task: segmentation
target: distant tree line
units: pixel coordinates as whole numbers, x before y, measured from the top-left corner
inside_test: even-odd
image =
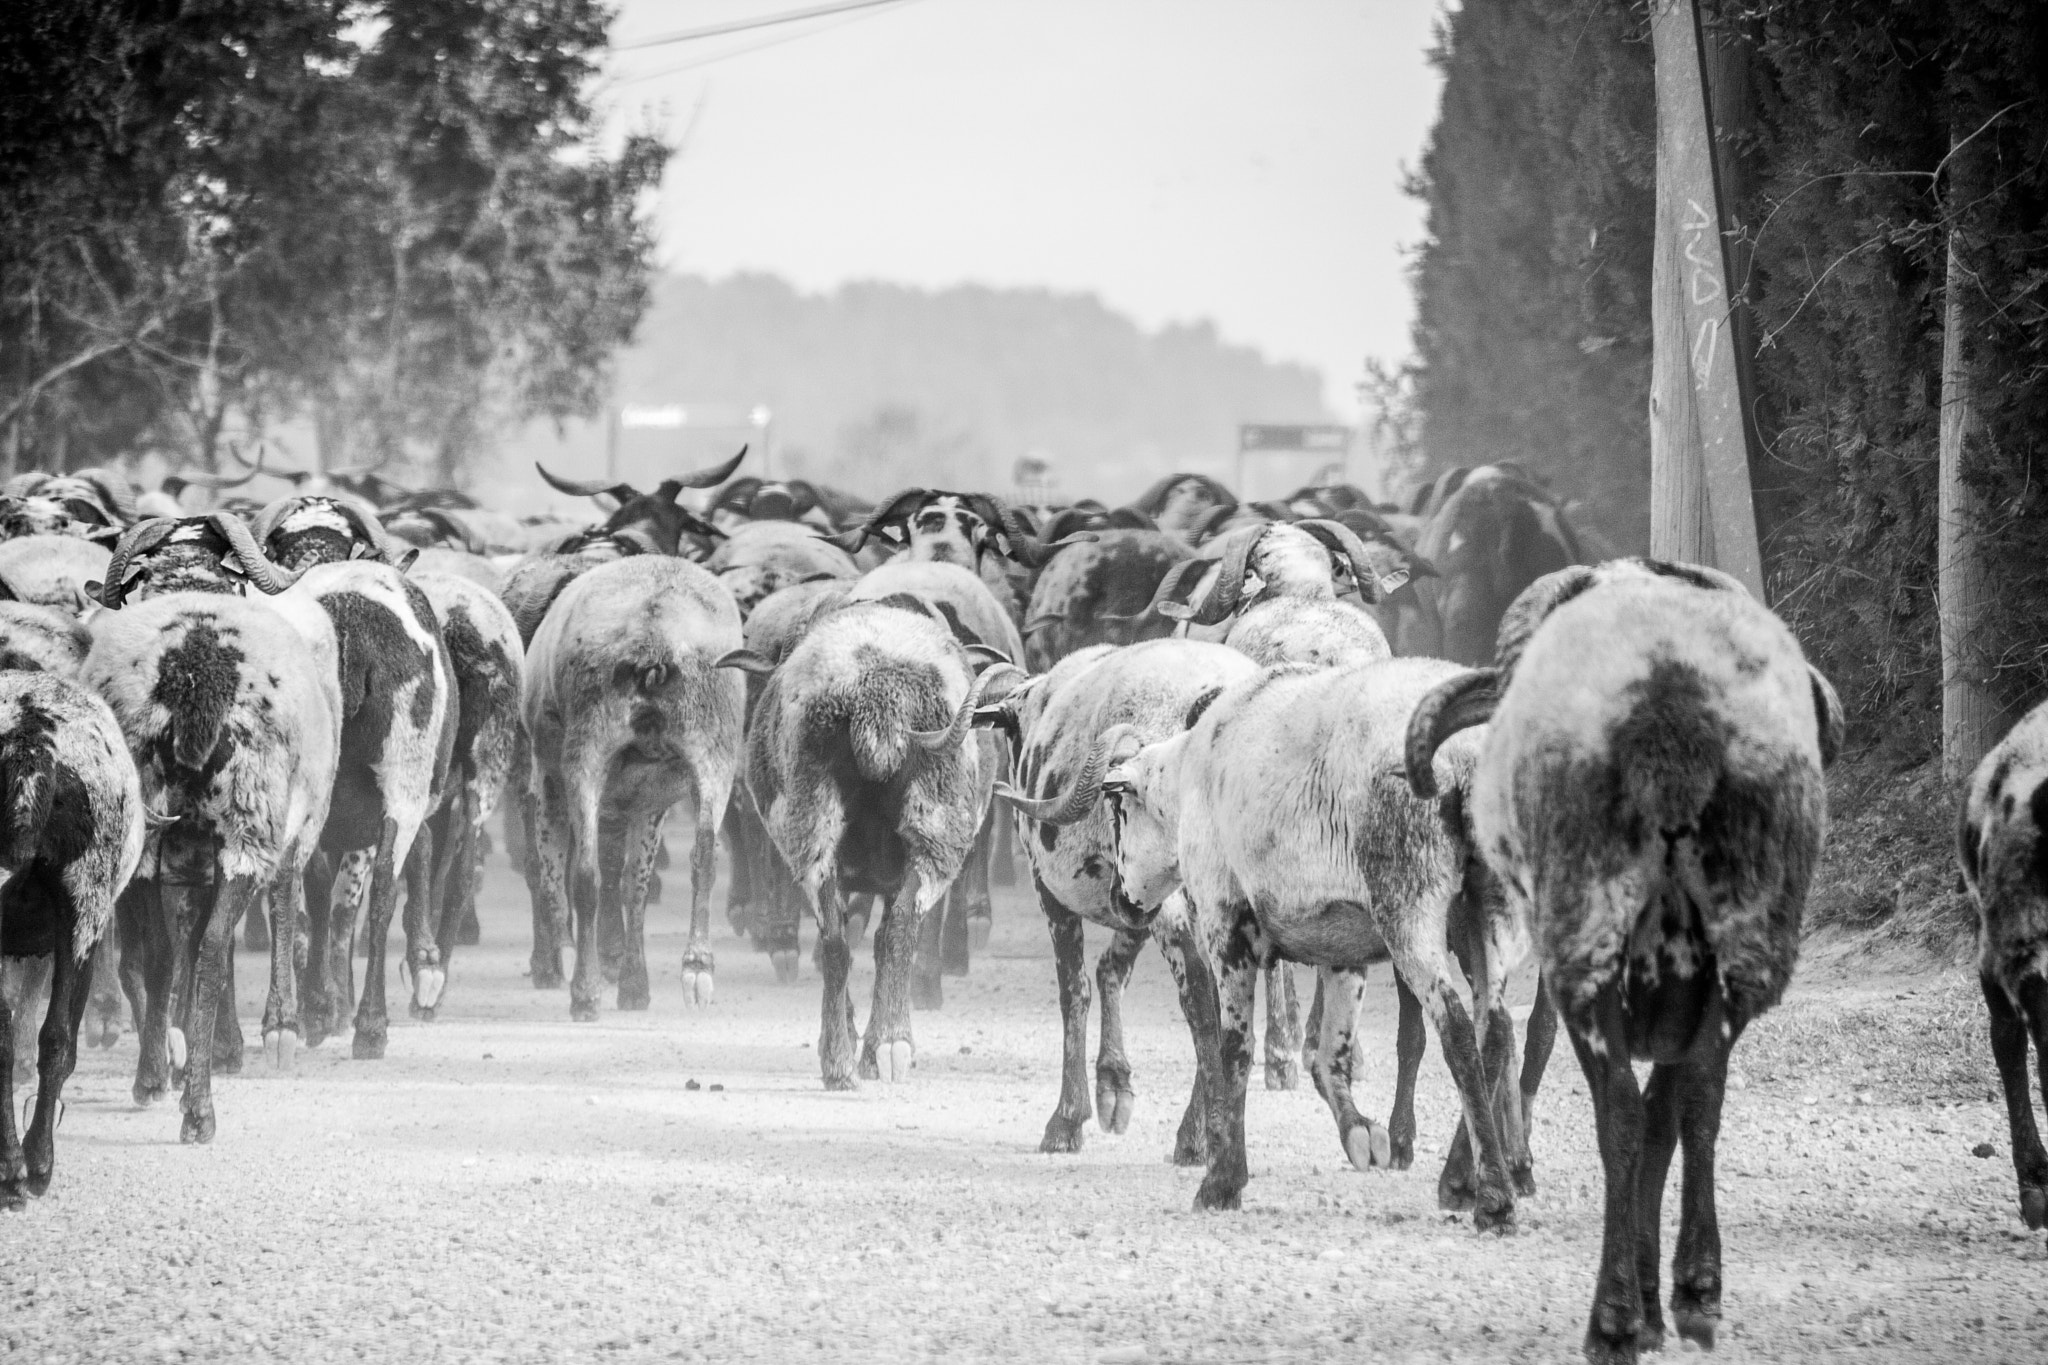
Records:
[[[872,497],[913,484],[1006,490],[1020,456],[1046,457],[1066,496],[1130,497],[1169,470],[1189,467],[1229,477],[1240,423],[1329,421],[1319,373],[1223,340],[1210,323],[1172,324],[1150,333],[1091,295],[965,285],[933,290],[879,282],[851,283],[828,293],[803,293],[777,276],[744,274],[714,280],[673,274],[660,280],[640,337],[619,365],[622,396],[636,404],[708,400],[768,405],[775,414],[778,472],[823,480]]]
[[[2048,7],[2033,0],[1710,0],[1706,8],[1737,284],[1748,307],[1761,453],[1754,475],[1770,595],[1857,712],[1904,752],[1929,752],[1939,739],[1940,662],[1936,591],[1937,469],[1948,252],[1956,251],[1960,331],[1977,417],[1964,474],[1979,499],[1997,593],[1974,645],[2010,713],[2048,692],[2048,222]],[[1416,439],[1425,469],[1511,458],[1535,468],[1624,547],[1647,546],[1649,336],[1655,118],[1647,7],[1592,0],[1467,0],[1444,20],[1435,57],[1446,77],[1440,116],[1413,188],[1427,205],[1429,232],[1417,263]]]
[[[655,136],[629,136],[614,155],[601,152],[588,91],[606,44],[610,10],[596,0],[11,0],[0,8],[0,455],[10,467],[97,463],[152,445],[209,464],[230,432],[257,433],[286,418],[311,418],[328,465],[413,462],[452,478],[504,423],[594,411],[612,352],[629,338],[645,303],[653,243],[641,200],[658,182],[667,152]]]

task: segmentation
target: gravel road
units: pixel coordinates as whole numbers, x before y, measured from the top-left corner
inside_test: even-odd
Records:
[[[938,1013],[917,1015],[918,1065],[909,1084],[827,1095],[816,1073],[817,977],[778,987],[766,959],[721,940],[716,1006],[695,1012],[680,1002],[681,885],[650,913],[653,1009],[572,1026],[565,994],[528,985],[525,893],[497,859],[486,881],[485,945],[459,955],[439,1023],[394,1020],[386,1061],[352,1062],[345,1042],[303,1054],[295,1077],[268,1078],[253,1047],[245,1076],[218,1081],[219,1140],[204,1149],[179,1146],[176,1108],[130,1105],[135,1038],[86,1054],[72,1083],[51,1195],[0,1223],[0,1358],[11,1360],[851,1360],[1042,1361],[1575,1360],[1599,1242],[1599,1174],[1585,1089],[1561,1040],[1535,1135],[1540,1194],[1522,1204],[1515,1236],[1484,1239],[1434,1207],[1435,1175],[1455,1123],[1454,1096],[1434,1043],[1422,1080],[1417,1168],[1402,1174],[1352,1172],[1313,1091],[1252,1094],[1248,1118],[1253,1176],[1241,1214],[1193,1214],[1196,1173],[1165,1162],[1193,1063],[1163,962],[1141,959],[1125,1014],[1140,1103],[1127,1135],[1089,1134],[1083,1154],[1048,1158],[1034,1150],[1056,1095],[1060,1038],[1043,920],[1021,894],[999,892],[994,943]],[[1843,953],[1805,968],[1793,999],[1740,1044],[1721,1147],[1721,1215],[1728,1265],[1722,1360],[2026,1360],[2048,1352],[2048,1254],[2018,1221],[2003,1113],[1982,1041],[1982,1008],[1962,973],[1902,975]],[[1383,1117],[1391,1093],[1395,1001],[1383,973],[1368,992],[1363,1104]],[[253,1043],[262,969],[241,955],[241,1017]]]

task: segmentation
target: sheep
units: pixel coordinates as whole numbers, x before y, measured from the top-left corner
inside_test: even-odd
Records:
[[[110,549],[95,541],[67,535],[33,535],[0,541],[0,581],[11,599],[48,607],[74,614],[90,606],[93,600],[85,585],[105,577],[110,559]]]
[[[416,909],[433,920],[426,928],[440,948],[439,970],[447,971],[456,945],[479,941],[476,901],[483,831],[511,772],[519,724],[524,654],[511,613],[493,593],[465,576],[414,572],[409,577],[425,594],[436,615],[449,656],[456,693],[456,725],[446,799],[430,820],[436,857],[431,904]],[[416,1006],[416,1013],[431,1019],[432,1006]],[[408,902],[409,921],[417,907]]]
[[[1581,561],[1582,551],[1576,532],[1555,498],[1517,466],[1501,463],[1466,471],[1455,470],[1438,480],[1417,545],[1417,551],[1434,565],[1441,577],[1424,591],[1434,594],[1442,637],[1426,651],[1466,664],[1482,664],[1491,658],[1503,613],[1521,591],[1540,576]]]
[[[1150,517],[1159,530],[1179,539],[1191,548],[1198,543],[1197,526],[1218,509],[1235,510],[1239,501],[1226,487],[1210,476],[1191,473],[1166,475],[1133,501],[1132,508]]]
[[[1015,624],[985,583],[961,563],[940,559],[918,559],[906,554],[865,573],[850,591],[850,601],[872,601],[900,595],[916,599],[935,611],[963,645],[1012,663],[1022,655],[1022,641]],[[912,979],[912,999],[917,1008],[936,1009],[943,1005],[942,974],[964,975],[969,969],[972,952],[985,948],[992,928],[992,902],[989,890],[990,864],[1002,850],[999,823],[990,812],[985,819],[975,849],[947,901],[943,914],[922,920],[925,940],[920,946]],[[989,739],[991,763],[1003,765],[999,741]]]
[[[38,1042],[39,1089],[25,1138],[16,1127],[13,1013],[6,995],[0,993],[0,1211],[19,1211],[27,1195],[43,1196],[51,1182],[55,1161],[54,1133],[64,1084],[75,1066],[78,1031],[102,938],[112,921],[115,902],[139,864],[145,832],[141,786],[122,732],[105,702],[76,684],[46,672],[0,673],[0,864],[11,874],[0,892],[0,959],[47,955],[52,963],[50,995]]]
[[[1467,799],[1479,850],[1519,912],[1530,917],[1549,990],[1589,1083],[1606,1180],[1605,1239],[1584,1348],[1592,1361],[1629,1361],[1664,1342],[1656,1272],[1662,1189],[1675,1144],[1684,1142],[1685,1173],[1670,1306],[1679,1336],[1711,1347],[1721,1314],[1721,1259],[1712,1170],[1729,1052],[1745,1027],[1782,997],[1797,959],[1802,902],[1824,838],[1825,770],[1841,744],[1841,704],[1783,623],[1725,574],[1689,565],[1637,560],[1553,571],[1522,591],[1502,619],[1494,666],[1445,679],[1413,711],[1406,767],[1415,792],[1427,796],[1441,785],[1439,746],[1459,744],[1461,727],[1488,722]],[[1632,1061],[1653,1062],[1647,1089],[1639,1092]]]
[[[705,561],[707,568],[721,579],[733,596],[744,618],[765,598],[783,587],[822,578],[852,581],[860,572],[849,554],[806,523],[778,520],[739,523]]]
[[[1176,622],[1150,608],[1159,584],[1174,566],[1190,557],[1181,542],[1156,530],[1096,530],[1094,542],[1071,545],[1051,558],[1035,583],[1025,615],[1026,667],[1043,674],[1062,658],[1096,643],[1127,644],[1169,635]]]
[[[531,742],[530,793],[540,816],[532,836],[551,935],[558,942],[574,909],[575,968],[571,983],[571,1018],[596,1019],[601,971],[596,935],[600,915],[620,917],[625,932],[617,998],[620,1009],[644,1009],[650,1003],[644,937],[645,896],[666,812],[677,802],[686,803],[695,826],[691,928],[683,959],[684,998],[696,1005],[712,1003],[715,962],[709,946],[709,904],[715,876],[715,849],[740,759],[744,687],[739,675],[714,668],[715,661],[743,646],[738,609],[731,596],[702,566],[666,556],[640,555],[600,566],[575,579],[549,609],[529,647],[521,710]],[[618,876],[606,878],[606,824],[618,829]]]
[[[602,524],[576,531],[519,561],[506,572],[503,597],[528,645],[553,602],[575,577],[597,565],[635,554],[685,555],[693,559],[705,558],[726,533],[678,503],[683,489],[711,487],[729,477],[748,452],[744,446],[737,454],[721,464],[662,482],[652,493],[641,493],[630,484],[565,480],[535,464],[543,479],[559,491],[587,497],[609,496],[618,505]]]
[[[1194,1021],[1203,1007],[1193,996],[1214,992],[1183,906],[1138,905],[1126,895],[1115,874],[1113,829],[1108,811],[1098,803],[1102,767],[1088,765],[1098,736],[1112,726],[1124,726],[1141,743],[1178,733],[1190,707],[1203,693],[1250,678],[1258,667],[1238,651],[1209,643],[1157,639],[1120,649],[1100,644],[1069,656],[1026,686],[989,705],[985,721],[1008,729],[1018,749],[1019,789],[997,788],[997,794],[1037,828],[1022,833],[1036,891],[1053,940],[1064,1032],[1062,1093],[1039,1146],[1042,1152],[1077,1152],[1091,1111],[1084,1067],[1090,991],[1083,969],[1083,921],[1105,926],[1116,936],[1096,965],[1103,1017],[1093,1112],[1106,1132],[1125,1132],[1135,1099],[1122,1040],[1120,998],[1132,964],[1147,938],[1156,937],[1182,990],[1184,1013]],[[1197,1081],[1177,1140],[1175,1160],[1198,1165],[1204,1154],[1202,1085]]]
[[[272,922],[271,975],[262,1024],[265,1059],[278,1073],[292,1070],[301,1023],[292,947],[301,907],[302,877],[328,813],[340,741],[339,688],[330,665],[286,610],[234,594],[242,577],[274,595],[292,580],[267,561],[242,522],[220,514],[173,523],[141,522],[118,545],[79,678],[108,702],[135,761],[150,825],[136,887],[117,904],[124,955],[122,970],[145,1009],[134,1095],[138,1104],[154,1103],[170,1085],[167,1063],[186,1066],[181,1140],[210,1142],[217,1126],[210,1087],[219,1007],[230,986],[230,938],[235,921],[267,891]],[[201,1040],[187,1058],[186,1036]]]
[[[1030,578],[1059,547],[1041,544],[1021,516],[998,498],[911,487],[875,509],[860,526],[833,539],[850,554],[858,553],[871,539],[899,548],[902,560],[960,565],[975,573],[1014,623],[1021,625],[1024,605],[1030,597]]]
[[[819,959],[824,980],[819,1060],[827,1090],[856,1086],[844,897],[857,891],[883,896],[886,903],[875,937],[876,992],[859,1063],[860,1075],[891,1081],[907,1079],[914,1053],[906,986],[921,926],[949,889],[977,840],[994,774],[990,746],[974,738],[966,721],[979,680],[966,650],[919,598],[902,594],[851,603],[817,621],[780,666],[738,650],[722,662],[771,675],[762,691],[747,739],[747,780],[761,815],[820,929]]]
[[[447,798],[449,771],[459,720],[453,665],[432,604],[387,558],[399,554],[376,520],[344,497],[293,495],[266,507],[253,529],[263,551],[299,577],[285,597],[321,609],[308,615],[306,629],[331,632],[343,730],[333,792],[307,891],[309,907],[307,1042],[315,1046],[338,1030],[354,996],[349,948],[356,929],[357,904],[332,896],[332,860],[368,851],[366,940],[369,952],[363,993],[355,1012],[351,1052],[359,1061],[382,1058],[388,1045],[385,948],[401,875],[407,886],[406,949],[415,1012],[424,1017],[438,1006],[447,968],[429,923],[435,836],[427,821]]]
[[[1972,775],[1958,819],[1958,864],[1979,916],[1979,976],[1990,1019],[1990,1039],[2006,1102],[2022,1219],[2029,1229],[2048,1227],[2048,1157],[2033,1116],[2027,1061],[2030,1032],[2048,1093],[2048,843],[2041,832],[2048,827],[2048,704],[2033,710],[1988,752]]]
[[[1237,1208],[1247,1176],[1243,1132],[1244,1090],[1250,1061],[1252,997],[1259,967],[1281,956],[1314,964],[1327,1000],[1313,1072],[1351,1162],[1361,1168],[1391,1161],[1388,1132],[1359,1114],[1350,1094],[1351,1039],[1368,964],[1387,959],[1429,1012],[1457,1086],[1476,1149],[1475,1224],[1505,1230],[1515,1215],[1506,1154],[1519,1147],[1518,1112],[1506,1094],[1505,975],[1524,953],[1527,939],[1475,863],[1463,803],[1477,737],[1458,737],[1442,759],[1452,797],[1436,803],[1412,799],[1401,778],[1407,717],[1418,700],[1457,668],[1439,660],[1389,660],[1338,670],[1288,666],[1266,670],[1196,707],[1188,729],[1140,748],[1115,727],[1099,740],[1110,766],[1101,788],[1113,801],[1118,873],[1129,897],[1152,906],[1184,887],[1217,977],[1221,1023],[1204,1037],[1209,1163],[1196,1208]],[[1459,999],[1446,945],[1456,903],[1463,897],[1475,925],[1473,1011]],[[1483,1054],[1473,1014],[1485,1022]]]

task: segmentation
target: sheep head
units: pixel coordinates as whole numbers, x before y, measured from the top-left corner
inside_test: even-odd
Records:
[[[103,606],[117,609],[129,600],[175,591],[224,593],[241,592],[251,582],[267,594],[279,593],[295,582],[300,573],[278,568],[262,551],[249,527],[229,514],[216,512],[205,516],[149,519],[126,531],[114,547],[105,581],[94,595]]]
[[[259,513],[252,528],[256,543],[279,562],[294,570],[302,570],[314,564],[366,558],[397,565],[402,548],[393,543],[373,507],[351,496],[336,494],[292,494],[271,503]]]
[[[903,491],[873,511],[860,526],[833,539],[849,553],[856,553],[872,538],[897,547],[911,560],[955,563],[974,570],[990,550],[1028,568],[1041,567],[1060,547],[1095,537],[1086,532],[1042,545],[1024,516],[994,496],[912,488]]]

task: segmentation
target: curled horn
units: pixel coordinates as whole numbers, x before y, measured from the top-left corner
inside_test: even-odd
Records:
[[[553,474],[536,460],[535,467],[545,482],[558,491],[578,497],[592,497],[609,494],[622,502],[636,495],[636,490],[630,484],[609,482],[604,480],[574,480],[562,478]]]
[[[1081,819],[1093,808],[1100,797],[1104,776],[1117,758],[1115,752],[1124,740],[1134,737],[1135,731],[1128,723],[1120,723],[1103,732],[1091,748],[1074,785],[1066,793],[1040,798],[1026,797],[1008,784],[998,783],[993,793],[1024,815],[1045,824],[1066,825]]]
[[[969,730],[974,711],[983,704],[984,696],[995,681],[1013,676],[1020,680],[1029,678],[1022,669],[1008,663],[996,663],[974,678],[962,703],[947,726],[938,730],[911,730],[910,737],[917,745],[928,752],[937,752],[957,745]]]
[[[437,507],[421,507],[414,513],[440,530],[443,535],[456,539],[466,551],[472,554],[483,554],[486,548],[482,539],[472,527],[464,521],[455,517],[449,510]]]
[[[875,508],[859,526],[850,531],[827,537],[849,554],[857,553],[880,528],[908,516],[913,508],[930,495],[925,488],[910,488],[899,493],[887,502]]]
[[[1208,594],[1186,619],[1192,624],[1203,626],[1215,625],[1229,618],[1242,604],[1244,580],[1248,571],[1251,552],[1262,538],[1264,533],[1262,528],[1245,534],[1230,545],[1224,556],[1220,572]]]
[[[1181,560],[1173,565],[1162,579],[1146,609],[1135,615],[1142,616],[1148,611],[1175,619],[1183,619],[1189,613],[1182,596],[1198,582],[1201,575],[1217,562],[1214,558],[1199,557]]]
[[[248,525],[229,513],[216,511],[206,519],[229,543],[231,554],[247,577],[266,593],[274,595],[285,590],[297,581],[303,571],[294,572],[281,569],[266,556]]]
[[[377,516],[351,501],[335,499],[336,510],[350,522],[369,543],[377,559],[385,563],[395,563],[392,544],[388,534]]]
[[[1311,518],[1296,522],[1296,526],[1348,561],[1361,595],[1367,603],[1378,603],[1388,591],[1378,567],[1372,561],[1372,552],[1354,530],[1338,521],[1320,518]]]
[[[1504,675],[1498,669],[1486,668],[1463,672],[1436,686],[1420,700],[1409,722],[1404,751],[1404,763],[1409,786],[1417,798],[1433,799],[1438,793],[1433,766],[1434,755],[1444,742],[1459,731],[1488,721],[1499,703]]]
[[[101,603],[110,608],[118,608],[123,604],[128,580],[132,575],[130,564],[137,557],[147,553],[166,538],[177,524],[175,518],[150,518],[137,524],[123,534],[113,550],[100,595]]]
[[[734,472],[747,455],[749,447],[743,444],[737,454],[718,464],[665,482],[673,482],[679,491],[684,488],[696,489],[711,487],[725,482]]]

